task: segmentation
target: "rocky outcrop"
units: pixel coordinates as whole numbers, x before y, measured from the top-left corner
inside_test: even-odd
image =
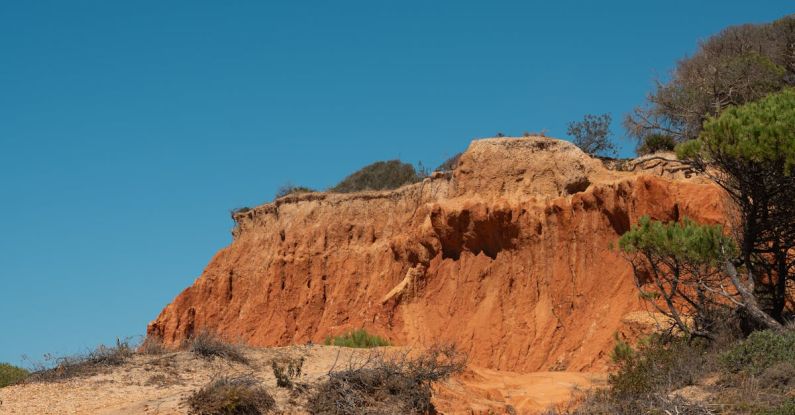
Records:
[[[673,221],[686,215],[701,221],[720,222],[724,215],[721,192],[698,178],[672,178],[650,173],[611,171],[566,141],[535,137],[474,140],[451,175],[439,175],[394,191],[347,194],[314,193],[289,196],[235,215],[234,242],[217,253],[195,283],[177,296],[148,327],[148,334],[162,337],[171,346],[204,329],[253,345],[270,346],[322,341],[327,336],[360,326],[406,346],[452,341],[467,351],[473,365],[520,372],[543,370],[602,370],[614,342],[614,333],[627,330],[626,317],[642,309],[628,263],[610,245],[642,215]]]

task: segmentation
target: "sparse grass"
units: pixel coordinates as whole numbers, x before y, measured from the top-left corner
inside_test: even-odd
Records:
[[[236,362],[247,364],[249,363],[240,346],[222,341],[217,335],[207,331],[204,331],[188,340],[188,350],[196,355],[206,359],[211,359],[217,357]]]
[[[459,152],[443,162],[443,163],[436,168],[435,171],[439,171],[446,172],[455,170],[459,163],[461,157],[463,153]]]
[[[325,344],[335,346],[355,348],[368,348],[390,346],[390,341],[376,335],[372,335],[362,328],[345,333],[341,335],[332,337],[330,336],[325,339]]]
[[[285,196],[293,194],[309,193],[316,192],[316,190],[303,186],[297,186],[290,183],[286,183],[278,188],[274,199],[278,199]]]
[[[117,338],[116,344],[112,346],[101,345],[84,355],[76,355],[61,357],[57,357],[50,355],[45,355],[45,363],[38,363],[36,369],[30,375],[28,379],[32,381],[48,382],[64,380],[75,377],[91,376],[121,365],[130,359],[134,353],[134,349],[127,340],[122,341]],[[52,361],[54,365],[49,364]]]
[[[12,385],[19,383],[23,381],[29,376],[29,372],[22,368],[6,363],[0,363],[0,388]]]
[[[222,377],[212,381],[208,384],[188,397],[185,402],[189,408],[189,415],[257,415],[270,413],[275,409],[276,403],[270,393],[253,376],[241,376],[237,377]]]
[[[307,410],[314,415],[411,414],[435,413],[431,400],[431,385],[462,371],[466,362],[466,357],[460,354],[453,345],[433,348],[415,358],[410,358],[404,355],[396,359],[389,359],[380,354],[371,355],[367,361],[359,365],[351,364],[344,370],[330,372],[326,381],[321,383],[313,395],[309,397]]]

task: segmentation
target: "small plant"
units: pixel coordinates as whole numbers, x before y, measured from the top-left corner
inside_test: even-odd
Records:
[[[203,331],[188,341],[188,350],[196,355],[206,359],[210,359],[217,357],[245,364],[248,364],[248,360],[244,355],[240,347],[220,340],[215,334],[207,331]]]
[[[390,342],[387,340],[376,335],[372,335],[362,328],[345,333],[341,335],[332,337],[330,336],[325,339],[325,344],[335,346],[355,348],[368,348],[390,346]]]
[[[159,355],[165,353],[167,350],[162,340],[158,337],[151,336],[147,336],[140,345],[138,349],[139,353],[146,355]]]
[[[627,361],[634,357],[634,351],[629,344],[619,337],[617,332],[614,337],[616,343],[613,350],[611,354],[611,358],[614,363],[619,363]]]
[[[32,381],[58,381],[76,377],[90,376],[104,372],[113,367],[120,366],[129,360],[134,355],[134,349],[127,340],[117,340],[114,346],[101,345],[84,355],[77,355],[61,357],[57,357],[50,355],[45,355],[45,362],[54,362],[54,366],[43,363],[36,364],[36,370],[28,377]]]
[[[326,381],[319,385],[315,393],[308,399],[308,408],[310,413],[318,415],[402,414],[419,414],[436,413],[431,402],[431,387],[433,383],[446,379],[453,375],[461,372],[465,366],[466,357],[459,353],[454,346],[437,346],[414,358],[403,355],[395,359],[388,359],[380,355],[374,355],[361,365],[350,364],[347,369],[330,372]]]
[[[304,356],[297,359],[290,358],[278,362],[274,359],[271,363],[272,369],[277,382],[277,387],[288,388],[292,388],[294,384],[294,380],[300,378],[302,373],[302,369],[304,361]]]
[[[12,385],[19,383],[23,381],[29,376],[29,372],[22,368],[6,363],[0,363],[0,388]]]
[[[275,401],[268,391],[254,378],[250,376],[241,376],[239,377],[222,377],[211,382],[188,397],[185,401],[189,408],[189,415],[252,415],[267,414],[274,410],[276,405]]]

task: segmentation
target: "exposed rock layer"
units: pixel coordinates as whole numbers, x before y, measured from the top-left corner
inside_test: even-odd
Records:
[[[173,345],[205,328],[252,345],[271,346],[323,341],[326,336],[362,326],[399,344],[420,345],[453,340],[468,352],[473,365],[520,372],[544,370],[602,370],[614,342],[614,333],[628,331],[626,317],[643,308],[636,292],[628,263],[609,246],[642,215],[672,221],[686,215],[701,221],[720,222],[724,214],[720,190],[700,180],[611,171],[567,142],[546,138],[478,140],[472,143],[452,175],[441,175],[394,191],[347,194],[317,193],[286,197],[239,214],[232,244],[218,252],[199,279],[167,306],[147,330]]]

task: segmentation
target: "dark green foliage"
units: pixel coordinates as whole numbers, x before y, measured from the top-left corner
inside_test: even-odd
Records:
[[[722,355],[722,363],[727,370],[734,373],[741,372],[753,375],[757,375],[779,363],[795,363],[795,332],[789,331],[778,333],[769,330],[753,332],[749,337],[730,349]]]
[[[727,107],[740,105],[757,100],[770,93],[795,84],[795,17],[788,16],[770,24],[733,26],[701,43],[694,55],[679,61],[668,82],[658,82],[654,91],[648,97],[648,106],[636,108],[625,120],[625,125],[630,135],[641,138],[654,133],[668,134],[680,142],[696,138],[701,130],[702,124],[708,117],[718,115]]]
[[[29,372],[23,368],[17,367],[7,363],[0,363],[0,388],[15,384],[20,382],[24,380],[29,376]]]
[[[723,271],[724,264],[736,255],[737,250],[734,241],[723,234],[722,228],[717,225],[700,225],[686,218],[680,223],[664,223],[645,216],[618,240],[620,250],[625,253],[633,267],[635,282],[643,298],[658,311],[668,317],[679,330],[688,335],[713,338],[715,330],[724,319],[728,307],[734,304],[735,294],[725,289],[731,283]]]
[[[467,359],[452,346],[434,347],[413,359],[405,355],[390,359],[380,355],[371,356],[362,365],[351,364],[346,369],[330,372],[326,381],[320,384],[316,391],[308,400],[308,409],[310,413],[318,415],[341,415],[420,414],[436,413],[431,402],[431,385],[463,370]]]
[[[640,251],[646,251],[655,256],[668,257],[684,262],[708,265],[712,265],[722,262],[736,254],[736,245],[732,239],[724,235],[721,225],[701,225],[696,223],[688,218],[684,218],[681,223],[676,222],[666,223],[654,220],[647,216],[643,216],[634,226],[619,239],[619,248],[626,253],[634,253]]]
[[[29,376],[29,380],[47,382],[64,380],[69,378],[90,376],[105,372],[126,362],[134,355],[134,349],[129,342],[116,339],[116,344],[112,346],[101,345],[84,355],[78,355],[59,357],[45,355],[46,363],[40,364]],[[53,366],[50,362],[54,362]]]
[[[329,190],[333,192],[345,193],[369,190],[383,190],[394,189],[407,184],[418,182],[422,179],[415,169],[411,164],[405,163],[398,160],[391,160],[389,161],[379,161],[372,164],[368,165],[348,176],[335,186]]]
[[[222,377],[211,382],[185,399],[185,403],[189,406],[189,415],[257,415],[270,413],[274,410],[276,405],[275,401],[268,391],[254,378],[250,376],[242,376],[240,377]]]
[[[217,357],[244,364],[248,364],[248,360],[243,353],[240,346],[229,343],[222,340],[214,334],[207,331],[203,331],[188,340],[187,346],[189,351],[205,359],[211,359]]]
[[[673,136],[665,134],[650,134],[642,138],[641,144],[636,151],[638,155],[644,155],[659,152],[673,152],[677,144]]]
[[[307,187],[301,186],[297,186],[290,183],[287,183],[281,186],[280,186],[275,195],[275,198],[278,199],[291,194],[310,193],[315,192],[315,190]]]
[[[756,102],[727,109],[718,117],[708,119],[698,139],[689,141],[676,147],[679,158],[687,159],[694,168],[709,177],[726,191],[739,209],[741,223],[735,224],[736,228],[742,230],[739,261],[754,279],[755,295],[762,311],[779,322],[783,322],[787,280],[795,278],[789,253],[795,246],[795,127],[795,90],[787,89]],[[775,321],[766,321],[762,314],[755,313],[757,324],[776,329]]]
[[[366,348],[390,346],[390,342],[387,340],[376,335],[371,335],[364,329],[358,329],[343,334],[341,335],[332,337],[330,336],[325,339],[325,344],[329,345],[354,348]]]
[[[615,146],[610,140],[611,133],[610,128],[610,124],[612,119],[610,114],[595,115],[587,114],[582,121],[568,123],[567,134],[573,137],[573,143],[585,152],[591,156],[602,155],[609,155],[615,153]]]

